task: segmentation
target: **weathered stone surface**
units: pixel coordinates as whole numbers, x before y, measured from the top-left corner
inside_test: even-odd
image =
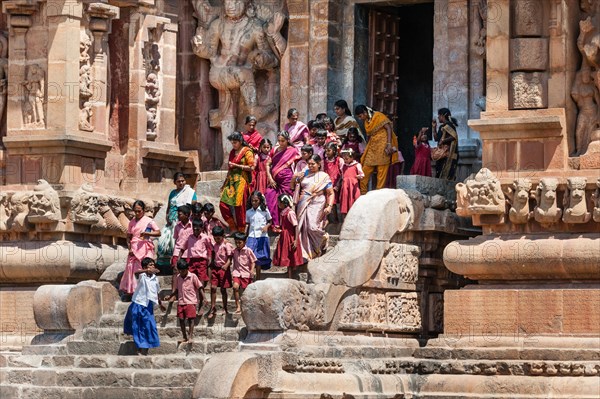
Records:
[[[518,38],[514,39],[511,39],[511,71],[543,71],[547,69],[549,60],[548,45],[548,39],[542,38]]]
[[[547,93],[547,76],[545,73],[535,72],[515,72],[511,74],[511,109],[527,109],[546,108],[548,96]]]

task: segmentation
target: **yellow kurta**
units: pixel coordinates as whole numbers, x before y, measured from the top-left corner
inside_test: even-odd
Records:
[[[375,111],[372,118],[364,123],[368,139],[368,142],[363,155],[361,158],[361,164],[364,166],[374,166],[387,165],[398,162],[398,156],[396,151],[391,157],[385,153],[385,149],[388,142],[387,130],[385,129],[385,125],[390,124],[390,129],[392,123],[385,115],[380,112]],[[391,146],[397,148],[398,148],[398,143],[396,135],[392,131],[391,138]]]

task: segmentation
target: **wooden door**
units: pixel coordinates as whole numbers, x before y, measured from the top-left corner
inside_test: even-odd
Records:
[[[370,57],[369,76],[370,104],[374,109],[383,113],[391,119],[395,128],[397,128],[398,117],[397,113],[398,97],[399,43],[400,17],[376,9],[371,9],[369,17],[369,49]]]

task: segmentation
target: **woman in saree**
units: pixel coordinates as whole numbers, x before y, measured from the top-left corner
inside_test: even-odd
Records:
[[[129,222],[127,233],[127,243],[129,251],[125,269],[120,282],[119,288],[125,295],[128,300],[134,292],[137,286],[137,281],[134,274],[142,269],[141,260],[147,257],[154,258],[154,244],[151,237],[159,237],[161,233],[155,221],[144,214],[146,207],[143,201],[138,200],[133,203],[132,207],[134,214],[134,218]]]
[[[242,134],[238,132],[234,132],[227,137],[233,147],[229,154],[228,171],[227,177],[223,183],[219,207],[223,218],[228,224],[232,232],[238,231],[243,232],[245,229],[245,213],[247,200],[249,193],[252,175],[255,165],[255,159],[253,151],[244,140]]]
[[[287,114],[288,122],[284,126],[284,130],[289,133],[290,141],[293,146],[297,148],[297,152],[299,153],[302,146],[307,142],[309,135],[309,131],[308,126],[299,120],[299,111],[295,108],[289,109]]]
[[[371,175],[376,171],[377,177],[376,189],[380,189],[385,187],[388,172],[391,165],[400,162],[400,152],[398,149],[398,141],[396,136],[392,130],[392,122],[382,113],[374,110],[364,105],[358,105],[355,109],[355,115],[364,122],[368,140],[365,150],[361,158],[361,163],[365,176],[360,182],[360,190],[363,195],[367,193],[368,185]]]
[[[438,131],[437,124],[434,119],[432,126],[432,130],[436,133],[435,138],[438,143],[438,147],[447,146],[448,148],[448,155],[445,157],[435,161],[436,174],[436,178],[439,178],[453,181],[456,177],[456,172],[458,161],[458,135],[456,131],[456,128],[458,124],[456,119],[451,116],[451,111],[447,108],[440,108],[438,111],[438,119],[441,124]]]
[[[327,217],[332,211],[334,200],[334,192],[331,180],[328,174],[320,170],[322,161],[320,155],[313,155],[308,161],[308,169],[303,176],[296,177],[292,182],[292,190],[296,185],[300,185],[300,193],[296,209],[300,242],[302,249],[302,254],[305,259],[309,260],[321,256],[324,252],[328,243],[328,235],[324,229],[327,221]]]
[[[171,191],[168,198],[166,214],[166,225],[161,232],[161,237],[158,242],[158,253],[159,261],[164,258],[170,258],[165,262],[169,263],[174,247],[174,226],[178,223],[177,210],[180,205],[194,205],[197,201],[197,196],[195,190],[191,186],[186,183],[185,175],[180,172],[176,172],[173,178],[176,188]]]
[[[278,144],[271,156],[270,162],[267,162],[267,172],[268,186],[265,195],[267,206],[273,219],[273,226],[276,230],[280,226],[279,219],[278,199],[279,195],[283,194],[292,195],[292,190],[290,184],[293,177],[295,162],[301,158],[297,150],[290,142],[290,135],[287,131],[283,131],[278,134],[277,139]]]
[[[349,129],[352,128],[356,128],[360,132],[358,123],[352,116],[351,112],[346,101],[344,100],[339,100],[335,102],[333,109],[336,115],[334,122],[336,135],[343,141],[346,137]],[[363,139],[364,142],[364,136]]]
[[[245,118],[245,124],[246,132],[243,133],[243,137],[249,146],[254,152],[257,155],[259,151],[260,143],[263,138],[261,134],[256,130],[257,121],[256,117],[250,115]]]

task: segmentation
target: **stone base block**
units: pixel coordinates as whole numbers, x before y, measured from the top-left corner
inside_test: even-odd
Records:
[[[444,336],[485,336],[491,339],[525,336],[533,337],[537,335],[600,336],[600,288],[581,288],[577,289],[559,288],[542,288],[510,286],[498,286],[480,287],[468,287],[458,291],[446,291],[444,305]]]
[[[41,332],[34,321],[33,308],[33,298],[37,287],[2,287],[0,290],[0,351],[17,350],[31,342],[32,338]]]

